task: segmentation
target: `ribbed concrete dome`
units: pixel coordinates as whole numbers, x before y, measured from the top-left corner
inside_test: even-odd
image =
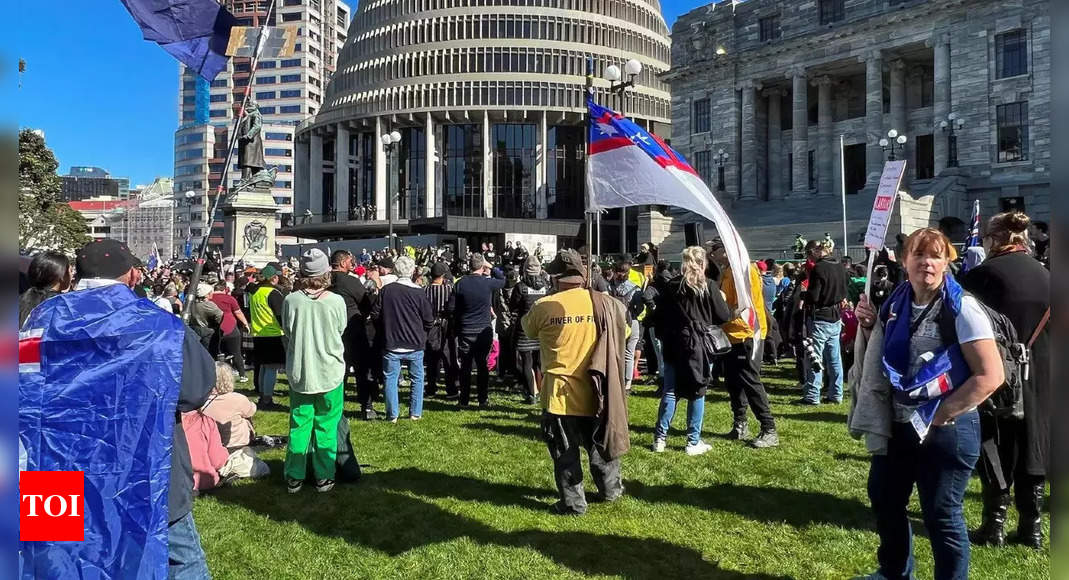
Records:
[[[626,111],[631,116],[667,123],[670,117],[669,87],[657,77],[669,67],[671,45],[658,0],[376,0],[362,4],[354,17],[322,110],[311,124],[318,125],[376,115],[447,111],[498,110],[582,111],[587,57],[593,58],[599,100],[614,105],[600,77],[606,67],[636,57],[644,66],[636,82],[638,89],[627,98]]]

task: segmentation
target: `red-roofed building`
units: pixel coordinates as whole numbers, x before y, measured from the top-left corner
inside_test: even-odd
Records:
[[[70,207],[81,214],[86,220],[90,236],[94,239],[104,239],[109,238],[125,241],[125,230],[123,217],[124,213],[124,207],[129,202],[108,196],[103,196],[79,201],[67,202]]]

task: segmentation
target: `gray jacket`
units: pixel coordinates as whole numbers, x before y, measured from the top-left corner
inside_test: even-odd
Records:
[[[891,398],[891,383],[883,372],[882,355],[884,337],[882,325],[876,323],[866,341],[864,330],[859,329],[855,341],[855,362],[848,374],[848,380],[852,391],[851,404],[847,420],[849,434],[856,439],[864,438],[867,450],[872,455],[885,455],[890,437],[893,419],[893,410]]]

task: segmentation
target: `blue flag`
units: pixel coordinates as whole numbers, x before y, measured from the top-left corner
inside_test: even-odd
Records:
[[[184,249],[184,253],[186,258],[191,258],[193,250],[193,245],[191,239],[191,234],[187,234],[187,237],[185,243]]]
[[[144,39],[156,43],[198,75],[210,82],[227,66],[226,50],[232,28],[239,23],[217,0],[121,0],[143,32]]]
[[[168,572],[168,502],[173,434],[183,366],[184,327],[181,320],[135,294],[123,283],[57,295],[35,308],[19,333],[19,440],[26,453],[28,471],[78,471],[84,474],[84,541],[22,542],[20,550],[23,578],[165,578]]]

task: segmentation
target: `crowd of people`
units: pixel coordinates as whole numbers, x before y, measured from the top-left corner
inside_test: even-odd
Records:
[[[601,499],[612,502],[623,493],[621,457],[629,450],[627,400],[635,384],[655,384],[660,399],[650,449],[666,453],[676,407],[686,399],[685,455],[699,456],[713,449],[702,437],[706,391],[723,385],[729,394],[733,426],[727,436],[761,449],[780,445],[774,414],[762,380],[762,365],[794,359],[800,405],[850,404],[848,428],[872,453],[868,487],[880,539],[878,578],[908,578],[913,571],[907,501],[917,486],[939,578],[966,578],[970,546],[962,511],[966,484],[975,468],[983,483],[984,522],[972,535],[973,542],[1001,546],[1012,491],[1020,517],[1016,539],[1039,549],[1042,543],[1041,509],[1049,447],[1049,273],[1033,252],[1040,249],[1027,216],[1013,211],[990,219],[982,257],[959,257],[955,246],[939,229],[921,229],[874,257],[874,269],[834,256],[834,244],[796,239],[797,261],[762,260],[750,263],[746,283],[734,279],[723,244],[717,239],[684,250],[675,264],[646,243],[638,255],[588,263],[585,248],[547,253],[509,242],[500,252],[487,242],[476,252],[457,253],[449,246],[366,252],[306,250],[298,258],[235,271],[209,272],[192,288],[189,274],[165,266],[149,272],[121,243],[110,240],[90,242],[74,259],[47,251],[33,258],[18,308],[24,332],[42,327],[47,338],[57,317],[48,306],[72,308],[104,291],[118,313],[128,302],[154,307],[138,314],[138,325],[185,332],[174,352],[183,371],[155,379],[173,383],[181,420],[175,425],[170,488],[171,571],[207,574],[190,511],[190,493],[237,478],[266,475],[251,446],[285,444],[284,478],[289,493],[299,493],[310,480],[319,493],[360,475],[343,407],[346,390],[355,390],[362,420],[401,420],[401,389],[408,386],[407,420],[420,421],[429,396],[455,402],[458,410],[491,406],[491,372],[524,403],[543,407],[541,431],[553,462],[560,514],[582,514],[587,510],[580,449],[585,451]],[[288,384],[289,432],[281,440],[256,435],[252,419],[258,410],[281,408],[273,401],[280,371]],[[1031,372],[1020,382],[1017,408],[993,405],[992,393],[1011,391],[1012,343],[1028,346]],[[251,372],[255,403],[233,389]],[[109,345],[118,367],[132,346]],[[998,321],[1004,316],[1019,339],[1011,339]],[[743,308],[741,288],[747,287],[754,307]],[[751,436],[749,412],[760,428]]]

